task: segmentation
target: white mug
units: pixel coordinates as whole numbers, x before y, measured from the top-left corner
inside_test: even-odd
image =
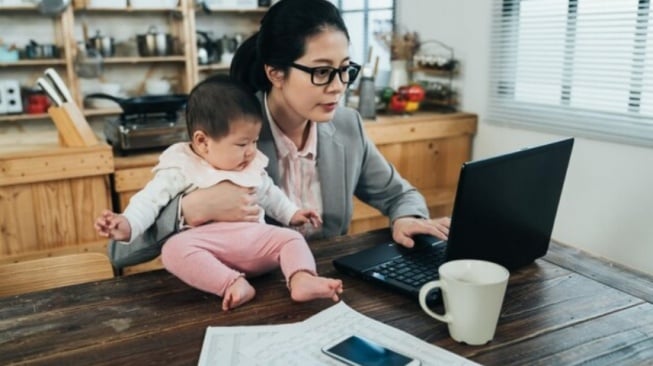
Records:
[[[446,262],[438,268],[440,280],[425,283],[420,290],[419,297],[420,305],[427,314],[440,321],[447,323],[450,335],[456,342],[464,342],[470,345],[481,345],[490,341],[494,336],[506,289],[509,276],[509,271],[501,265],[486,261],[465,259]],[[440,288],[442,292],[445,314],[438,314],[429,309],[426,303],[427,295],[436,288]]]

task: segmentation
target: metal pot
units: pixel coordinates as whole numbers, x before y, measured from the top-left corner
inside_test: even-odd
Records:
[[[183,108],[187,102],[188,98],[188,94],[179,94],[150,96],[146,96],[130,98],[120,98],[102,93],[94,93],[86,96],[85,99],[93,98],[108,99],[113,101],[119,104],[123,111],[123,115],[129,115],[153,113],[167,113],[176,112]]]
[[[28,59],[45,59],[58,58],[60,55],[59,49],[56,45],[52,44],[38,44],[35,40],[30,40],[29,44],[25,46],[24,53],[24,57]]]
[[[115,46],[113,37],[107,36],[102,35],[98,29],[95,36],[89,39],[89,48],[94,49],[100,53],[104,57],[110,57],[115,55]]]
[[[137,35],[137,43],[139,55],[143,57],[156,56],[163,56],[173,54],[173,40],[171,35],[167,33],[158,32],[155,26],[151,26],[146,34],[141,34]]]

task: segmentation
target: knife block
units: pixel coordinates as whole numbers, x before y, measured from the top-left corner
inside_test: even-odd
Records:
[[[52,119],[59,133],[59,142],[61,146],[68,147],[86,147],[98,145],[99,141],[79,108],[73,103],[67,102],[59,106],[52,106],[48,109],[48,113]]]

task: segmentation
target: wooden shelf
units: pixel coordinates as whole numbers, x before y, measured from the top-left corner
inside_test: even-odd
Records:
[[[456,69],[450,71],[448,70],[425,68],[416,67],[409,70],[412,72],[419,72],[432,76],[436,76],[447,77],[454,76],[458,74],[458,70]]]
[[[46,66],[65,65],[65,60],[61,59],[30,59],[28,60],[22,60],[10,62],[0,62],[0,67],[4,68],[7,67],[18,67],[41,66]]]
[[[159,8],[134,8],[130,6],[125,7],[127,8],[111,8],[89,7],[75,7],[74,10],[77,11],[81,11],[103,13],[162,13],[174,11],[175,12],[182,12],[182,7],[167,8],[163,7]]]
[[[188,93],[197,82],[214,73],[228,72],[231,65],[224,63],[198,65],[196,25],[195,20],[198,15],[211,22],[232,19],[254,26],[250,20],[262,17],[270,7],[262,7],[246,9],[217,9],[206,14],[202,12],[199,0],[177,0],[174,7],[163,7],[164,3],[156,3],[156,8],[138,8],[130,6],[118,8],[107,2],[108,7],[93,7],[92,2],[85,0],[75,0],[60,14],[52,16],[41,15],[38,5],[6,5],[0,0],[0,18],[13,16],[12,11],[28,18],[53,20],[54,30],[54,38],[52,43],[57,44],[62,51],[58,59],[22,59],[14,61],[0,61],[0,78],[18,78],[21,85],[34,84],[27,73],[40,74],[44,68],[53,67],[57,70],[69,88],[74,99],[80,106],[84,99],[80,77],[76,72],[75,56],[77,52],[76,45],[80,40],[76,28],[84,22],[84,18],[89,16],[110,19],[115,18],[136,25],[151,18],[157,21],[167,19],[167,33],[178,39],[182,47],[178,50],[181,54],[163,56],[141,57],[134,53],[126,57],[102,57],[102,63],[109,75],[124,66],[135,72],[139,70],[148,75],[146,69],[165,68],[161,73],[168,77],[172,75],[178,79],[177,92]],[[9,123],[26,121],[49,120],[49,114],[24,114],[0,115],[0,123]],[[107,108],[88,108],[82,112],[87,117],[119,115],[123,110],[107,104]]]
[[[0,122],[16,122],[34,120],[39,120],[48,119],[51,117],[46,113],[41,114],[16,114],[0,115]],[[86,117],[101,116],[117,115],[122,114],[122,109],[118,107],[113,108],[107,108],[89,109],[85,109],[83,112]]]
[[[105,64],[123,64],[154,63],[177,62],[185,62],[185,56],[181,55],[174,55],[172,56],[164,56],[142,57],[109,57],[103,58],[102,62]]]
[[[36,5],[13,5],[9,6],[0,6],[0,11],[4,12],[7,11],[38,11],[38,6]]]
[[[16,122],[32,120],[39,120],[46,119],[50,118],[46,112],[41,114],[16,114],[0,115],[0,122]]]
[[[123,110],[119,107],[115,107],[113,108],[108,108],[88,109],[84,109],[83,113],[86,117],[101,116],[115,115],[122,114]]]
[[[201,8],[196,8],[196,12],[200,13],[201,14],[209,15],[225,13],[254,13],[258,14],[267,12],[269,9],[269,7],[261,7],[250,9],[225,9],[213,10],[209,13],[204,12],[202,8],[200,7]]]
[[[198,65],[198,71],[204,71],[202,72],[211,71],[228,71],[230,68],[230,64],[218,63],[216,64]]]

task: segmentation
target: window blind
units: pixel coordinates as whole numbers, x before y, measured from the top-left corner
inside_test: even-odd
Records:
[[[495,0],[493,10],[492,47],[488,120],[493,123],[526,127],[568,135],[583,136],[649,146],[653,146],[653,39],[650,0]]]

